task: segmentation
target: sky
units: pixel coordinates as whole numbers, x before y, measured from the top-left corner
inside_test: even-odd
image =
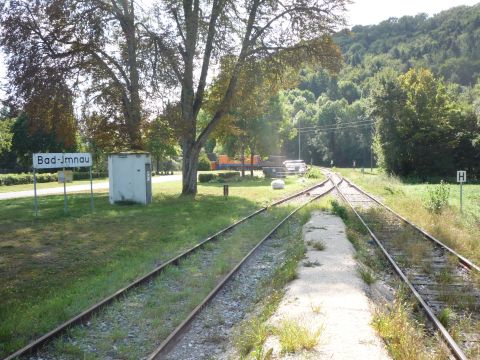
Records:
[[[463,5],[473,5],[479,2],[480,0],[357,0],[348,6],[347,19],[349,26],[360,25],[367,25],[376,24],[391,17],[400,17],[406,15],[415,15],[421,13],[426,13],[430,16],[452,7]],[[1,90],[5,83],[6,64],[5,66],[2,52],[0,50],[0,99],[4,97],[4,92]],[[152,0],[142,0],[147,3]]]
[[[391,17],[401,17],[407,15],[416,15],[420,13],[426,13],[431,16],[449,8],[462,5],[474,5],[480,2],[480,0],[357,0],[348,6],[347,18],[350,26],[359,25],[369,25],[376,24]]]

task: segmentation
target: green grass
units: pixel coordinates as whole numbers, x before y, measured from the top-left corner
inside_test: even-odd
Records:
[[[428,341],[426,332],[422,325],[411,316],[413,309],[412,304],[399,297],[393,303],[385,305],[375,313],[372,324],[379,334],[384,340],[390,355],[394,360],[407,360],[416,359],[420,360],[435,359],[449,359],[448,350],[438,344],[434,347],[432,347],[434,351],[425,345]],[[439,343],[439,339],[434,339]]]
[[[322,241],[316,241],[311,244],[312,248],[318,251],[324,251],[326,248],[326,244]]]
[[[73,342],[85,344],[85,340],[95,350],[94,359],[103,359],[110,356],[123,359],[137,359],[142,358],[148,353],[148,349],[152,349],[168,336],[171,331],[180,323],[233,267],[277,222],[289,212],[289,207],[270,209],[264,216],[257,217],[235,229],[227,236],[212,244],[208,248],[196,253],[181,261],[179,267],[172,267],[158,277],[149,285],[146,292],[141,288],[132,292],[127,302],[119,301],[91,321],[88,334],[79,334],[72,336],[73,341],[62,342],[60,347],[57,343],[57,348],[63,349]],[[135,338],[145,338],[141,341],[133,340],[125,344],[124,339],[127,335],[128,329],[143,328],[142,333]],[[220,313],[210,319],[212,328],[218,326],[224,321]],[[61,357],[63,351],[53,351],[54,358]],[[222,334],[210,338],[211,341],[220,341]],[[134,305],[134,311],[128,310]],[[155,323],[151,324],[151,319],[155,319]],[[109,324],[105,330],[103,324]],[[93,354],[86,351],[87,356]],[[123,344],[124,348],[119,347]]]
[[[364,265],[360,265],[357,267],[357,271],[364,282],[368,285],[372,285],[376,281],[376,277],[372,270],[368,267]]]
[[[154,202],[148,206],[110,206],[107,194],[95,194],[95,212],[91,215],[88,195],[69,195],[69,215],[63,215],[63,197],[59,195],[39,198],[40,216],[36,219],[33,215],[33,203],[31,198],[25,199],[5,200],[0,202],[0,281],[0,357],[19,348],[29,340],[50,330],[55,326],[163,262],[190,247],[200,240],[260,207],[299,189],[308,184],[300,185],[295,178],[287,179],[286,190],[275,191],[270,188],[270,180],[259,179],[231,184],[229,198],[224,200],[222,184],[201,186],[197,197],[178,197],[182,186],[179,182],[154,184]],[[225,271],[226,264],[219,264],[220,270]]]
[[[463,186],[464,206],[464,212],[460,214],[459,189],[458,184],[450,184],[448,206],[439,214],[429,211],[425,206],[429,191],[439,184],[430,184],[412,183],[402,179],[381,174],[375,168],[373,175],[369,171],[363,174],[357,169],[336,169],[340,173],[353,181],[369,193],[380,198],[384,203],[451,247],[476,263],[480,264],[480,247],[478,241],[480,237],[480,229],[478,225],[480,221],[480,184],[467,184]]]
[[[316,260],[314,261],[307,260],[302,263],[302,265],[305,267],[316,267],[321,266],[321,263]]]
[[[236,332],[235,345],[240,359],[269,359],[271,355],[272,349],[264,349],[263,347],[267,338],[275,332],[275,329],[267,324],[268,319],[275,313],[284,295],[284,288],[287,283],[297,278],[297,273],[298,265],[304,257],[306,249],[302,236],[302,226],[308,221],[313,210],[325,210],[328,206],[327,201],[323,199],[315,203],[308,205],[297,213],[292,221],[296,222],[298,225],[293,232],[291,226],[282,226],[279,230],[279,235],[287,244],[287,258],[281,267],[277,268],[271,278],[267,279],[259,288],[259,292],[256,294],[257,302],[254,308],[248,317],[243,320],[237,327]]]
[[[449,351],[438,336],[425,329],[426,320],[423,314],[408,295],[410,291],[398,280],[392,277],[388,282],[396,291],[394,301],[377,303],[377,307],[372,320],[372,325],[384,341],[390,356],[395,360],[430,360],[446,360],[450,358]],[[371,285],[379,278],[384,279],[388,269],[386,260],[377,246],[372,244],[367,231],[350,208],[333,200],[332,205],[333,212],[341,216],[347,227],[347,237],[355,248],[359,274],[366,284]]]
[[[282,353],[296,353],[302,350],[311,350],[318,342],[321,333],[321,329],[317,329],[316,331],[312,331],[292,320],[284,320],[275,328],[274,332],[279,338]]]

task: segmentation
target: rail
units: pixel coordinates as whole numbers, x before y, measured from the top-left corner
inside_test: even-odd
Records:
[[[443,325],[435,315],[432,309],[428,305],[417,291],[413,285],[391,256],[352,204],[338,187],[339,183],[335,183],[329,176],[330,180],[341,197],[350,207],[367,230],[372,238],[375,242],[396,272],[407,286],[420,304],[428,317],[432,322],[446,342],[456,359],[462,360],[466,360],[468,359],[464,353]],[[362,191],[366,195],[373,200],[373,199],[372,197]],[[379,202],[374,200],[374,201],[381,205],[383,205]],[[414,228],[420,231],[415,225]],[[396,213],[389,209],[392,213]],[[404,218],[399,216],[402,220]],[[411,224],[408,220],[407,223]],[[425,233],[421,231],[423,235]]]
[[[306,189],[281,199],[259,209],[208,237],[192,247],[157,267],[148,273],[135,280],[126,286],[93,305],[79,314],[61,324],[49,332],[31,342],[22,348],[7,356],[4,360],[12,360],[19,357],[33,352],[40,348],[49,342],[65,333],[67,329],[71,327],[87,321],[96,313],[116,300],[122,297],[129,291],[148,282],[151,279],[157,276],[165,270],[168,266],[172,265],[176,266],[180,261],[201,248],[209,242],[215,240],[222,235],[255,216],[265,211],[269,208],[279,205],[294,198],[301,196],[315,189],[315,188],[324,186],[329,180],[327,179]]]

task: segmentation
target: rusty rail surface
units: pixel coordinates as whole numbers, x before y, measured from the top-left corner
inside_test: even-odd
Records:
[[[329,193],[334,190],[333,185],[331,188],[324,192],[313,197],[313,198],[301,205],[291,212],[283,219],[258,243],[217,285],[205,298],[187,317],[160,345],[146,360],[159,360],[168,353],[188,330],[191,323],[201,311],[215,296],[223,287],[237,272],[241,267],[262,244],[276,232],[278,228],[288,220],[292,216],[302,208],[308,204]],[[319,187],[324,185],[330,180],[328,179],[318,186]]]
[[[31,342],[22,348],[4,358],[4,360],[12,360],[21,356],[34,352],[49,342],[65,333],[71,327],[89,320],[97,312],[110,304],[117,299],[123,296],[129,291],[148,282],[151,279],[157,276],[161,273],[170,265],[176,266],[180,261],[201,248],[207,243],[215,240],[222,235],[255,216],[265,211],[269,208],[276,206],[295,198],[303,195],[317,188],[325,185],[330,180],[326,180],[294,194],[281,199],[259,209],[201,241],[197,244],[175,257],[160,265],[148,273],[138,278],[129,284],[119,290],[93,305],[79,314],[61,324],[49,332]]]
[[[329,175],[330,180],[341,197],[350,207],[367,230],[372,238],[375,242],[396,272],[407,286],[420,304],[428,317],[438,330],[450,349],[455,358],[461,360],[468,360],[468,359],[462,350],[436,316],[431,308],[417,291],[414,286],[382,244],[364,220],[351,203],[338,187],[340,183],[336,183]],[[349,185],[365,195],[373,201],[386,208],[401,219],[405,221],[423,234],[426,235],[424,231],[415,226],[392,210],[373,198],[368,194],[357,187],[352,185],[346,178],[345,181]],[[341,181],[345,179],[343,178],[336,174],[333,175],[340,177]],[[442,244],[437,239],[437,243]],[[430,239],[430,235],[426,237]]]

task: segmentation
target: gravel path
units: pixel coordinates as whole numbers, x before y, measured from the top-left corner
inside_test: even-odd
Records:
[[[310,247],[304,265],[308,262],[318,264],[314,266],[304,266],[299,269],[299,278],[288,285],[286,294],[276,313],[270,320],[272,325],[277,325],[286,319],[293,320],[313,331],[321,330],[319,342],[312,351],[293,355],[281,355],[278,337],[270,336],[265,344],[265,350],[272,349],[272,359],[363,359],[390,359],[381,340],[370,326],[371,316],[371,307],[366,292],[366,287],[357,274],[353,248],[346,236],[344,224],[339,217],[315,211],[310,221],[304,227],[305,241],[322,241],[326,247],[324,251],[317,251]]]

